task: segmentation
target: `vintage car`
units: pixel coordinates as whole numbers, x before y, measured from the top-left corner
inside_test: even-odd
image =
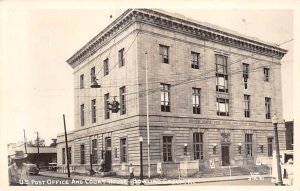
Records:
[[[56,171],[57,169],[57,163],[49,163],[47,167],[48,170],[52,171]]]
[[[36,164],[27,164],[28,170],[29,170],[29,174],[33,174],[37,175],[39,173],[39,169],[38,169]]]

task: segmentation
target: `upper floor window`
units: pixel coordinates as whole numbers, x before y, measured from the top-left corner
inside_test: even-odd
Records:
[[[108,93],[104,95],[104,105],[105,119],[109,119],[110,117],[109,102],[109,93]]]
[[[84,87],[84,74],[81,74],[80,77],[80,89],[83,89]]]
[[[119,67],[121,67],[125,65],[124,51],[124,47],[123,49],[119,50],[118,54],[119,58]]]
[[[249,71],[249,64],[247,64],[243,63],[243,72],[244,86],[246,90],[248,86]]]
[[[264,81],[269,81],[269,68],[264,68]]]
[[[228,75],[227,75],[216,73],[216,91],[219,92],[228,92]]]
[[[91,78],[91,82],[92,84],[95,80],[96,75],[95,74],[95,67],[92,67],[90,72],[92,72],[90,74]]]
[[[271,119],[271,98],[265,97],[265,109],[266,115],[265,113],[266,119]]]
[[[250,95],[244,95],[244,108],[245,106],[244,111],[244,116],[247,118],[251,117],[250,116]]]
[[[80,120],[81,126],[84,126],[85,122],[84,115],[84,104],[80,105]]]
[[[193,92],[192,98],[193,102],[193,114],[200,114],[201,112],[200,100],[201,96],[201,89],[199,88],[192,88]]]
[[[109,62],[108,58],[103,61],[103,66],[104,76],[109,74]]]
[[[199,64],[200,66],[199,62],[200,58],[199,60],[200,56],[200,54],[195,52],[191,52],[191,67],[195,69],[199,69]]]
[[[169,48],[168,46],[160,45],[159,46],[159,52],[160,58],[162,63],[167,63],[168,65],[169,61]]]
[[[229,101],[228,99],[218,98],[217,99],[217,103],[216,101],[217,107],[217,115],[220,116],[229,116]]]
[[[125,98],[126,91],[126,87],[124,86],[120,88],[120,114],[123,115],[121,114],[126,114],[126,96]]]
[[[91,111],[92,115],[92,123],[96,123],[96,99],[93,99],[91,102],[91,110],[92,112]]]
[[[166,112],[170,112],[170,85],[168,84],[162,84],[160,85],[161,93],[161,111]]]
[[[216,72],[219,73],[223,74],[227,74],[227,56],[221,55],[217,55],[219,54],[215,55],[216,63]]]

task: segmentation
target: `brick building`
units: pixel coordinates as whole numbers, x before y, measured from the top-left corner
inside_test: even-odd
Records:
[[[178,14],[171,14],[160,10],[130,9],[125,12],[66,61],[74,70],[75,112],[75,130],[69,133],[71,157],[71,165],[74,170],[89,169],[90,161],[96,169],[101,158],[105,158],[107,171],[114,171],[121,175],[128,175],[128,166],[131,162],[136,167],[135,172],[139,174],[140,155],[139,150],[139,137],[143,136],[144,141],[143,148],[144,174],[147,175],[147,159],[146,100],[146,56],[148,65],[150,145],[151,174],[155,176],[157,163],[161,163],[164,175],[175,175],[181,163],[186,163],[199,169],[210,168],[210,162],[214,162],[216,168],[229,165],[238,166],[255,163],[257,158],[262,158],[266,161],[271,160],[274,143],[274,131],[271,118],[274,113],[282,114],[281,71],[280,59],[288,52],[275,45],[254,38],[246,37],[231,31],[192,20]],[[58,136],[58,163],[63,169],[66,161],[66,152],[63,134]],[[285,148],[285,130],[282,116],[279,116],[279,134],[280,148]],[[120,103],[120,112],[112,113],[107,107],[113,98]],[[94,74],[102,87],[98,89],[90,88]]]

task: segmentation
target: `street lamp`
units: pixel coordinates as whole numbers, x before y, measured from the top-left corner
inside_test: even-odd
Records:
[[[278,185],[282,185],[282,178],[281,174],[280,157],[279,148],[278,133],[277,126],[278,122],[278,118],[275,113],[272,118],[272,122],[274,125],[275,136],[276,152],[276,157],[277,167],[278,181]]]
[[[38,131],[34,132],[37,134],[37,167],[39,170],[39,135]]]
[[[140,175],[141,185],[143,185],[143,162],[142,149],[143,137],[141,136],[139,137],[140,147]]]

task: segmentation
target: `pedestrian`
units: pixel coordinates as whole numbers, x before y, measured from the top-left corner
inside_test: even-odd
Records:
[[[133,168],[132,163],[130,163],[129,170],[128,184],[130,187],[130,183],[131,179],[134,179],[134,166]]]
[[[23,151],[16,151],[14,156],[12,156],[14,163],[8,167],[8,173],[9,181],[9,185],[16,186],[27,186],[29,178],[29,171],[27,166],[28,165],[24,163],[24,161],[27,156]]]

